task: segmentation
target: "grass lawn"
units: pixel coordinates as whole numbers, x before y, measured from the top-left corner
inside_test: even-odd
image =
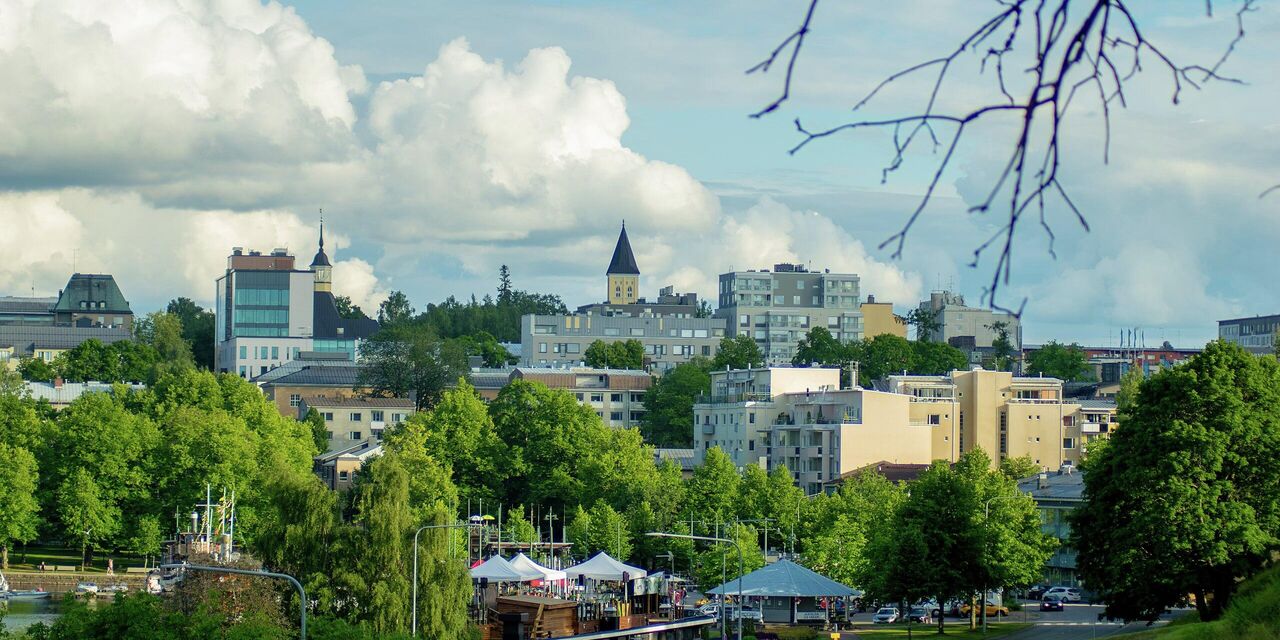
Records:
[[[979,638],[984,637],[981,628],[970,631],[966,622],[954,625],[947,624],[945,636],[938,636],[936,632],[936,625],[924,625],[912,624],[911,630],[913,638]],[[852,632],[859,638],[879,639],[884,638],[908,638],[907,624],[893,624],[870,627],[859,626]],[[988,627],[987,638],[998,638],[1024,629],[1032,625],[1027,623],[1015,622],[991,622]]]
[[[80,547],[71,548],[36,546],[24,547],[19,545],[9,550],[9,571],[35,571],[43,561],[51,572],[54,565],[75,566],[78,572],[80,563]],[[108,560],[113,558],[116,572],[121,574],[126,567],[143,566],[143,561],[140,557],[129,554],[109,554],[98,550],[93,556],[93,565],[86,568],[86,572],[106,572]]]

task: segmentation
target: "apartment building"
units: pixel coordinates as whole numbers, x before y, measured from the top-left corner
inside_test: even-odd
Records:
[[[302,398],[322,396],[333,398],[344,397],[349,398],[364,395],[369,389],[359,386],[359,376],[362,366],[347,359],[345,353],[327,353],[302,351],[297,357],[254,378],[253,381],[285,417],[296,417]]]
[[[265,254],[236,247],[228,258],[226,272],[217,281],[215,296],[215,369],[221,372],[233,372],[245,378],[253,378],[296,358],[303,351],[344,353],[351,362],[357,359],[358,343],[378,330],[377,322],[370,319],[344,319],[339,316],[332,290],[332,266],[324,249],[323,222],[320,229],[319,248],[308,270],[295,269],[295,257],[282,247]]]
[[[863,333],[865,338],[872,338],[879,335],[891,335],[907,338],[907,326],[906,319],[894,312],[892,303],[882,302],[877,302],[874,296],[868,295],[866,301],[860,304],[859,308],[863,316]]]
[[[522,351],[521,362],[523,366],[561,367],[582,365],[586,348],[598,340],[608,343],[635,339],[643,344],[645,367],[651,371],[664,372],[697,356],[713,358],[726,332],[724,321],[718,318],[690,318],[655,316],[632,317],[581,315],[538,315],[528,314],[521,319]]]
[[[936,313],[937,327],[928,338],[936,342],[945,342],[971,353],[980,352],[991,348],[999,333],[996,328],[998,323],[1003,323],[1015,356],[1022,351],[1022,332],[1019,318],[1011,314],[982,307],[973,307],[966,305],[964,297],[949,291],[936,291],[930,294],[930,299],[920,303],[919,309]]]
[[[643,403],[645,394],[652,384],[652,378],[647,372],[636,370],[602,369],[584,367],[556,368],[517,367],[509,376],[510,382],[519,379],[539,382],[552,389],[561,389],[573,394],[580,404],[593,410],[608,427],[625,428],[638,427],[645,410]]]
[[[102,327],[96,326],[86,327],[15,324],[11,325],[0,325],[0,369],[16,370],[22,358],[33,358],[47,362],[51,362],[60,354],[76,347],[88,340],[95,339],[107,345],[120,341],[133,339],[132,331],[122,327]]]
[[[1280,315],[1270,315],[1222,320],[1218,322],[1219,339],[1237,344],[1254,354],[1259,355],[1276,353],[1276,335],[1280,328]]]
[[[1015,376],[1009,372],[975,369],[967,371],[954,371],[944,376],[890,376],[885,382],[885,390],[909,398],[909,420],[912,425],[927,426],[931,432],[931,459],[955,460],[974,447],[981,447],[991,456],[994,466],[1006,458],[1028,455],[1043,468],[1057,468],[1064,464],[1078,464],[1083,453],[1085,437],[1101,434],[1099,423],[1086,422],[1087,414],[1095,417],[1107,413],[1101,407],[1094,413],[1084,412],[1078,401],[1063,398],[1063,381],[1053,378]]]
[[[367,440],[342,450],[332,451],[317,456],[313,462],[313,471],[331,490],[340,492],[350,489],[364,464],[382,454],[382,446],[371,440]]]
[[[827,272],[811,272],[802,264],[775,264],[773,270],[753,270],[729,272],[719,275],[719,307],[714,316],[723,319],[729,336],[748,335],[758,342],[768,365],[789,365],[796,352],[798,342],[814,327],[825,327],[840,341],[860,340],[864,334],[863,316],[859,304],[859,276],[852,274],[834,274]]]
[[[0,296],[0,369],[16,370],[21,358],[32,358],[50,362],[59,354],[78,346],[86,340],[96,339],[105,344],[132,339],[133,313],[112,275],[74,273],[56,297]]]
[[[310,396],[302,398],[297,408],[297,419],[304,419],[310,409],[315,409],[324,419],[328,433],[329,452],[346,450],[366,441],[381,442],[385,430],[402,422],[415,412],[413,400],[399,398]]]
[[[738,468],[753,464],[765,467],[767,463],[763,443],[770,427],[784,409],[778,398],[787,393],[839,387],[839,371],[834,369],[778,367],[712,371],[710,394],[698,397],[694,405],[693,438],[696,464],[702,464],[707,448],[718,447],[730,456]]]

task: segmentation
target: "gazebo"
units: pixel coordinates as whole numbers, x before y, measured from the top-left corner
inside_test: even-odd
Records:
[[[788,623],[825,620],[828,611],[818,606],[818,599],[826,597],[845,597],[857,595],[856,590],[830,579],[788,560],[780,560],[741,577],[741,593],[744,598],[755,598],[760,600],[762,614],[765,622]],[[734,579],[705,592],[710,595],[738,597],[739,589],[739,579]]]

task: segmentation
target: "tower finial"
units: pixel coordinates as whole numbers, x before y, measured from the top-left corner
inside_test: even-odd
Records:
[[[319,247],[322,251],[324,247],[323,230],[323,210],[321,207],[320,212],[320,224],[319,243]]]

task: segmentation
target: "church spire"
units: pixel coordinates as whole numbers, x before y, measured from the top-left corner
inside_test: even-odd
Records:
[[[640,275],[625,227],[625,221],[623,221],[622,228],[616,244],[612,259],[607,271],[607,275]]]
[[[310,266],[315,270],[316,267],[330,267],[331,263],[324,249],[324,237],[323,235],[324,229],[322,216],[320,220],[319,241],[319,248]]]

